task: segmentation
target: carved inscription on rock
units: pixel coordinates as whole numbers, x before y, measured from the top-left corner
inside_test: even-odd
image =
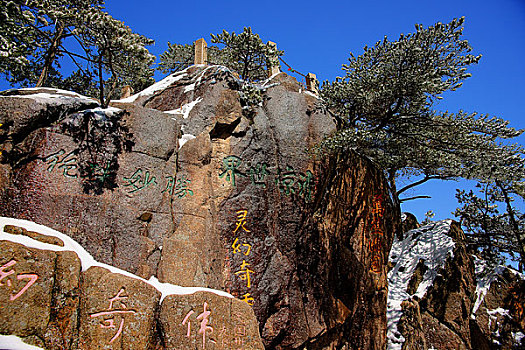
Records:
[[[155,312],[161,295],[155,288],[143,281],[108,271],[109,270],[99,267],[92,267],[82,274],[83,280],[80,304],[81,316],[79,340],[79,349],[148,349],[150,345],[155,342]]]
[[[250,166],[244,166],[242,158],[231,155],[223,158],[221,171],[219,172],[218,176],[235,187],[241,178],[249,178],[251,184],[258,187],[267,188],[271,177],[273,177],[276,186],[280,192],[287,196],[294,196],[302,198],[307,202],[311,201],[313,193],[315,188],[316,180],[313,173],[309,170],[303,173],[296,170],[288,164],[283,171],[277,165],[277,169],[272,172],[268,163],[260,163]]]
[[[234,349],[264,349],[259,339],[257,324],[252,321],[254,316],[250,307],[243,302],[236,299],[222,297],[210,292],[199,292],[189,295],[170,295],[165,298],[161,306],[160,317],[166,348],[171,349],[229,350]]]
[[[383,199],[381,195],[376,195],[373,200],[371,213],[370,218],[370,236],[368,246],[371,256],[371,260],[370,271],[377,273],[381,273],[383,268],[383,238],[384,234],[383,221],[383,214],[384,210],[383,205]]]
[[[246,210],[238,210],[236,219],[235,228],[232,233],[234,234],[235,239],[231,246],[235,262],[238,253],[241,256],[242,262],[234,273],[240,280],[244,281],[244,290],[240,298],[250,306],[254,305],[254,299],[251,295],[250,290],[252,286],[252,279],[255,271],[251,269],[249,257],[252,249],[252,245],[248,243],[249,237],[251,237],[246,235],[252,232],[246,227],[248,211]]]
[[[56,252],[27,248],[21,244],[5,241],[0,241],[0,303],[2,310],[0,314],[0,334],[13,334],[21,336],[37,335],[42,337],[49,322],[52,300],[51,298],[54,280],[54,269],[56,258]]]

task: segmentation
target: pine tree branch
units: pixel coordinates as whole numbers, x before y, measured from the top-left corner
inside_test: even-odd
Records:
[[[410,197],[399,199],[400,204],[401,203],[412,200],[419,199],[430,199],[431,197],[432,196],[424,195],[420,195],[416,196]]]
[[[399,195],[403,193],[412,188],[422,184],[433,179],[444,179],[451,178],[450,176],[432,175],[424,175],[426,176],[422,179],[408,185],[402,188],[396,192],[396,194],[399,198]]]

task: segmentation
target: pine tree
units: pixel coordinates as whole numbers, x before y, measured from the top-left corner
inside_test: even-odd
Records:
[[[169,74],[186,69],[194,63],[195,49],[194,43],[190,45],[186,44],[172,44],[168,41],[168,50],[160,55],[160,59],[159,70],[165,74]]]
[[[32,55],[42,47],[45,43],[32,26],[38,27],[45,24],[44,19],[40,17],[30,8],[24,5],[26,1],[20,0],[1,0],[0,5],[0,71],[8,80],[17,82],[21,80],[20,76],[32,76],[35,81],[34,74],[35,63],[29,59]],[[29,23],[33,26],[28,25]]]
[[[319,146],[320,152],[343,154],[346,149],[355,149],[376,161],[387,173],[392,187],[398,197],[407,190],[432,179],[452,179],[457,177],[487,181],[496,178],[510,181],[521,180],[524,176],[523,148],[518,145],[510,145],[501,141],[519,136],[523,132],[509,127],[507,122],[499,118],[463,112],[453,113],[435,111],[434,106],[436,101],[442,99],[445,92],[457,90],[470,75],[467,70],[470,65],[478,63],[481,57],[472,55],[472,50],[467,41],[462,39],[464,17],[445,24],[438,23],[425,29],[420,25],[416,25],[416,32],[402,36],[396,41],[390,42],[386,37],[372,48],[364,47],[364,53],[356,57],[352,54],[343,68],[346,74],[332,82],[325,82],[322,87],[321,97],[338,122],[338,131]],[[396,178],[402,175],[412,177],[417,176],[418,180],[396,191]]]
[[[75,61],[74,54],[64,48],[63,43],[65,39],[72,36],[72,30],[82,22],[78,17],[80,12],[91,7],[101,7],[101,0],[70,0],[66,1],[48,0],[1,0],[5,5],[1,15],[5,19],[0,26],[0,37],[9,43],[2,55],[7,59],[2,71],[13,85],[30,86],[52,85],[63,80],[57,69],[59,67],[58,60],[62,55],[67,54]]]
[[[241,34],[230,33],[225,30],[221,33],[216,35],[211,35],[211,42],[224,46],[221,50],[221,58],[229,68],[239,73],[240,77],[247,81],[253,81],[262,80],[267,78],[266,67],[268,59],[274,57],[282,56],[284,52],[276,49],[275,47],[267,43],[263,43],[258,34],[252,33],[251,27],[245,27]]]
[[[513,259],[519,261],[519,270],[523,271],[525,264],[525,214],[519,211],[517,203],[521,203],[523,207],[523,199],[513,183],[498,180],[490,183],[477,183],[478,194],[472,191],[457,190],[456,197],[462,206],[455,211],[455,216],[460,218],[460,223],[464,228],[470,246],[487,260],[495,264],[504,263],[506,259],[503,253],[510,255]]]
[[[102,105],[107,105],[111,97],[118,96],[114,93],[123,85],[130,85],[138,91],[153,83],[153,69],[151,68],[154,58],[144,47],[153,43],[153,41],[132,32],[130,28],[101,10],[102,0],[0,0],[5,4],[0,11],[1,22],[0,27],[0,71],[13,86],[46,86],[62,88],[70,88],[79,93],[91,95],[96,91]],[[61,57],[68,57],[78,69],[70,77],[64,78],[60,72],[60,61]],[[73,51],[66,41],[73,41],[80,49]]]
[[[216,35],[211,34],[211,42],[219,45],[218,46],[210,45],[207,50],[208,63],[211,64],[223,65],[238,73],[243,80],[250,81],[255,81],[266,79],[267,75],[266,70],[268,59],[282,56],[284,52],[276,49],[273,45],[263,43],[258,34],[253,33],[250,27],[244,29],[242,33],[238,34],[225,31]],[[168,50],[160,56],[161,61],[159,69],[165,73],[172,73],[186,68],[193,64],[194,60],[194,44],[190,45],[174,44],[168,43]]]
[[[99,91],[99,99],[102,106],[107,106],[112,97],[116,97],[115,92],[125,85],[131,85],[134,90],[141,90],[152,83],[153,70],[151,66],[155,59],[144,46],[153,44],[153,40],[132,32],[130,28],[107,13],[95,8],[91,8],[81,14],[80,18],[83,18],[84,24],[75,28],[73,33],[82,45],[88,65],[87,70],[91,72],[96,78]]]

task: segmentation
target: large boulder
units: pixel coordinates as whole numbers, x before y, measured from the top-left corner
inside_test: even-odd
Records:
[[[83,350],[96,349],[154,349],[157,334],[156,330],[155,313],[160,300],[161,293],[152,286],[140,280],[117,274],[112,273],[108,270],[100,267],[92,267],[82,274],[83,282],[80,303],[80,324],[78,348]]]
[[[222,292],[195,288],[189,290],[173,285],[144,280],[127,272],[97,262],[69,238],[65,242],[54,235],[55,231],[39,226],[52,235],[44,235],[40,232],[31,231],[32,240],[37,236],[54,237],[63,244],[51,250],[34,247],[50,247],[49,244],[0,233],[0,300],[3,306],[0,310],[0,349],[4,345],[2,335],[7,334],[19,337],[25,342],[50,350],[69,349],[74,350],[89,349],[190,349],[187,331],[194,330],[194,339],[202,339],[210,344],[194,341],[195,349],[205,346],[209,349],[225,349],[233,345],[248,349],[263,349],[256,319],[252,309],[244,302]],[[5,224],[3,232],[30,232],[23,227]],[[181,316],[181,312],[187,312],[189,317]],[[6,219],[0,217],[0,224]],[[199,309],[204,311],[193,315]]]
[[[121,268],[145,278],[155,276],[162,282],[184,286],[213,288],[229,292],[254,309],[266,347],[280,349],[329,346],[368,349],[384,348],[386,333],[387,258],[394,233],[398,230],[399,215],[381,171],[369,161],[352,152],[337,160],[317,160],[311,151],[324,137],[335,131],[335,123],[313,94],[307,91],[294,79],[282,73],[258,85],[246,84],[225,68],[218,66],[195,66],[174,74],[136,95],[112,103],[112,107],[76,110],[56,116],[42,116],[30,131],[14,139],[10,121],[1,131],[11,147],[4,153],[0,173],[0,215],[35,221],[63,232],[76,240],[99,261]],[[19,96],[11,91],[10,96],[0,97],[0,104],[11,105]]]
[[[188,295],[171,295],[166,297],[162,304],[160,312],[160,321],[167,349],[183,348],[188,349],[232,349],[237,348],[241,349],[260,350],[264,349],[259,336],[258,326],[253,321],[253,310],[245,303],[237,299],[228,299],[209,292],[200,292]]]
[[[502,349],[513,349],[525,346],[525,314],[524,310],[525,290],[525,276],[510,268],[503,266],[492,267],[477,257],[476,262],[477,278],[476,299],[472,310],[470,324],[473,349],[491,349],[496,347]]]
[[[58,252],[46,250],[30,249],[20,244],[7,241],[0,241],[0,302],[2,306],[0,314],[0,334],[11,334],[28,339],[28,342],[51,349],[60,349],[69,348],[76,338],[76,330],[78,315],[80,262],[77,256],[71,252]]]

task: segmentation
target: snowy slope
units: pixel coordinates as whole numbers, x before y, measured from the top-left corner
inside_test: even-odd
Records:
[[[402,313],[401,303],[413,296],[423,297],[427,290],[432,284],[439,271],[445,264],[448,257],[452,257],[455,245],[453,239],[445,234],[450,231],[451,219],[432,223],[406,233],[404,238],[401,242],[395,237],[388,261],[395,265],[388,274],[389,289],[387,307],[388,331],[388,350],[400,350],[405,340],[396,328]],[[407,291],[408,284],[420,259],[424,259],[427,270],[415,294],[410,295]]]

